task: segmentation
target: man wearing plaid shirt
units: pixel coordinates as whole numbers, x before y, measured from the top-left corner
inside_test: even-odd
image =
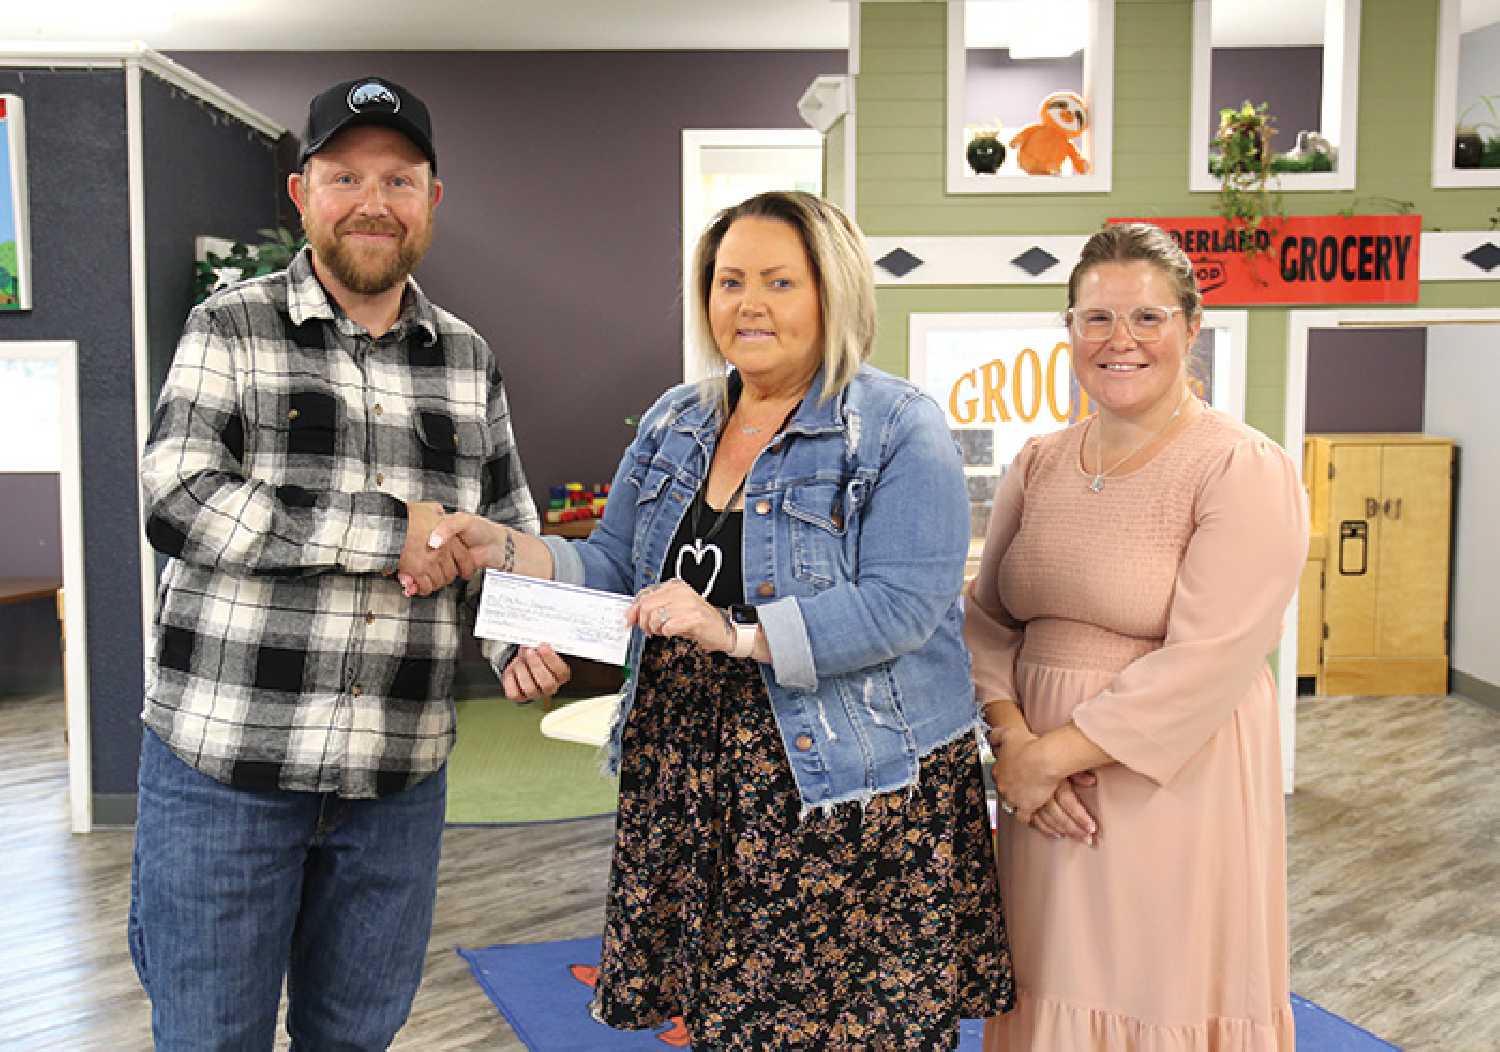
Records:
[[[460,577],[474,565],[458,540],[430,549],[431,530],[445,511],[468,510],[534,533],[538,523],[517,456],[499,372],[491,350],[472,328],[428,301],[410,275],[431,241],[433,213],[441,198],[427,109],[411,92],[382,78],[366,77],[333,87],[312,100],[300,171],[288,180],[310,244],[285,270],[217,293],[191,313],[159,402],[142,467],[148,538],[166,556],[152,658],[149,662],[129,935],[132,955],[152,1005],[158,1050],[270,1050],[284,977],[293,1049],[384,1049],[403,1024],[417,988],[430,932],[454,714],[451,689],[459,642],[473,615]]]

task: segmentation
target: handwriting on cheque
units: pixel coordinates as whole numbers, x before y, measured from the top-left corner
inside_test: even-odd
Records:
[[[624,664],[631,632],[623,618],[633,598],[613,593],[487,570],[474,632],[478,637],[531,646],[550,644],[557,652],[615,664]]]

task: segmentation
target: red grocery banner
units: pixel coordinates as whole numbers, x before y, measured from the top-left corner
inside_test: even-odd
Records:
[[[1387,216],[1301,216],[1265,219],[1254,235],[1254,252],[1246,253],[1253,235],[1242,227],[1229,226],[1219,217],[1113,219],[1109,222],[1149,222],[1166,230],[1193,261],[1206,306],[1298,304],[1417,303],[1420,295],[1418,271],[1421,217],[1416,215]]]

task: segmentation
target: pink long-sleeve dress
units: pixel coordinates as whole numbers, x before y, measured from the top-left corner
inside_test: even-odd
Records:
[[[1030,441],[999,485],[980,570],[969,592],[966,629],[980,701],[1014,697],[1035,733],[1071,722],[1119,763],[1099,769],[1097,787],[1078,793],[1100,826],[1097,846],[1054,840],[1001,815],[998,841],[1003,901],[1011,937],[1018,1002],[1014,1011],[986,1023],[985,1052],[1291,1052],[1295,1040],[1289,993],[1284,814],[1276,693],[1266,658],[1274,648],[1307,551],[1307,506],[1291,460],[1277,444],[1228,415],[1209,409],[1198,414],[1147,464],[1091,493],[1080,458],[1083,424]]]

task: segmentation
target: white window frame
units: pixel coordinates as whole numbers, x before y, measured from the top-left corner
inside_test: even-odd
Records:
[[[1460,18],[1461,0],[1440,0],[1432,145],[1432,187],[1437,188],[1480,188],[1500,186],[1500,168],[1480,169],[1460,169],[1453,166],[1453,133],[1457,119],[1458,72],[1462,29]]]
[[[1361,0],[1328,0],[1323,45],[1323,96],[1319,131],[1338,149],[1338,163],[1334,172],[1281,173],[1274,175],[1270,185],[1275,192],[1307,192],[1356,189],[1356,177]],[[1189,184],[1191,192],[1218,193],[1221,182],[1209,172],[1211,63],[1212,59],[1211,0],[1193,0],[1192,94],[1189,160]]]
[[[1090,127],[1086,132],[1090,173],[1049,176],[979,176],[969,169],[965,155],[964,126],[964,97],[966,82],[965,10],[968,0],[952,0],[948,5],[946,156],[946,191],[952,194],[1106,193],[1112,189],[1112,147],[1114,79],[1114,0],[1089,0],[1089,30],[1085,50],[1083,95],[1089,110]]]

